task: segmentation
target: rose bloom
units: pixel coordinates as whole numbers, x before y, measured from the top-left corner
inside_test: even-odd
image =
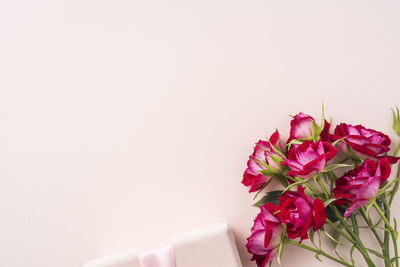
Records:
[[[247,167],[243,175],[242,184],[250,187],[249,192],[254,192],[258,190],[264,186],[267,182],[269,178],[261,174],[260,171],[266,168],[258,162],[262,162],[276,169],[280,168],[275,164],[271,158],[271,154],[275,156],[280,157],[279,155],[274,152],[271,146],[268,141],[259,140],[254,148],[254,152],[251,154],[247,163]],[[269,141],[276,147],[279,142],[279,134],[277,130],[271,135]]]
[[[336,205],[341,205],[350,203],[344,214],[346,218],[356,209],[365,205],[371,198],[375,196],[379,188],[387,179],[391,173],[391,169],[389,161],[387,158],[380,158],[377,163],[373,160],[367,158],[363,163],[347,173],[335,182],[335,187],[332,191],[337,199],[334,203]]]
[[[278,253],[279,247],[281,241],[281,237],[284,229],[283,226],[279,220],[274,214],[279,211],[279,207],[269,203],[267,203],[261,207],[261,211],[257,216],[254,221],[254,225],[251,230],[251,236],[247,239],[248,241],[246,247],[249,253],[254,254],[251,260],[256,261],[258,267],[264,267],[268,265]]]
[[[287,142],[289,143],[291,140],[296,139],[303,139],[312,138],[314,133],[313,132],[313,122],[315,122],[314,118],[308,115],[301,112],[294,116],[290,123],[290,136]],[[329,131],[330,125],[325,119],[325,123],[324,128],[320,134],[321,140],[325,141],[329,141]]]
[[[353,126],[345,123],[340,123],[342,124],[337,125],[335,129],[334,134],[331,136],[332,140],[337,140],[343,138],[348,145],[351,151],[357,156],[361,158],[370,157],[375,157],[389,151],[391,142],[390,138],[386,135],[380,132],[371,129],[367,129],[360,125]],[[339,142],[338,145],[343,151],[347,152],[347,146],[343,142]]]
[[[288,166],[291,169],[288,174],[293,177],[307,178],[311,177],[320,172],[324,169],[326,163],[336,155],[337,149],[327,142],[320,141],[315,143],[310,141],[304,141],[304,143],[298,146],[294,147],[289,151],[288,158],[280,164]]]
[[[279,205],[280,211],[277,215],[282,223],[286,224],[287,236],[290,239],[294,239],[300,236],[301,240],[308,238],[308,230],[312,227],[314,232],[321,228],[326,223],[326,217],[325,208],[323,203],[318,197],[313,201],[311,197],[307,196],[304,192],[304,188],[300,186],[297,187],[297,192],[291,191],[286,191],[283,195],[279,197]]]

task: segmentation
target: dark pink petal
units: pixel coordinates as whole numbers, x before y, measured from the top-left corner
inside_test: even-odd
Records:
[[[313,226],[313,230],[314,232],[319,229],[325,224],[326,220],[325,206],[324,205],[322,201],[318,198],[316,198],[314,202],[314,207]]]
[[[259,230],[255,232],[248,238],[248,242],[246,246],[248,250],[251,254],[259,255],[263,255],[268,253],[268,249],[266,249],[264,241],[265,235],[265,230]]]
[[[263,211],[265,221],[266,220],[270,223],[280,223],[280,220],[275,216],[277,216],[277,212],[280,210],[279,206],[275,205],[271,203],[265,203],[261,208]],[[265,212],[264,210],[265,208]]]
[[[312,126],[314,119],[310,116],[300,112],[299,114],[295,115],[290,124],[291,124],[290,133],[290,140],[295,139],[302,139],[306,138],[311,137],[313,133],[312,130]]]
[[[367,129],[361,125],[354,126],[341,123],[335,128],[334,135],[330,136],[333,141],[344,138],[346,142],[355,155],[361,158],[367,156],[371,157],[375,157],[386,152],[390,150],[389,146],[391,142],[390,138],[386,135],[380,132],[371,129]],[[341,146],[346,149],[346,148],[343,144],[339,146]]]
[[[332,159],[337,153],[337,149],[334,146],[327,142],[323,142],[324,152],[325,150],[326,160],[328,161]]]
[[[315,171],[320,172],[324,169],[326,162],[325,160],[326,156],[324,155],[320,155],[319,157],[315,159],[304,165],[303,170],[308,170],[309,173],[315,170]]]
[[[324,127],[320,135],[321,140],[325,142],[330,142],[330,133],[329,135],[330,124],[329,122],[325,120]]]
[[[380,181],[380,185],[382,185],[387,179],[390,176],[391,170],[390,164],[388,159],[386,158],[381,158],[378,162],[378,164],[375,175],[381,177]]]
[[[246,186],[251,186],[255,177],[252,171],[248,168],[247,168],[244,173],[243,175],[242,184],[244,184]]]
[[[369,199],[375,196],[379,188],[380,184],[380,177],[374,176],[372,177],[370,177],[360,188],[357,195],[356,194],[356,199]]]
[[[304,199],[305,199],[309,206],[312,206],[313,203],[311,197],[309,197],[309,196],[305,194],[305,188],[301,186],[298,186],[297,189],[298,194]]]
[[[266,225],[265,232],[264,243],[264,247],[267,248],[269,246],[273,232],[271,225],[267,224]]]
[[[308,230],[310,227],[312,220],[312,216],[310,213],[308,217],[307,217],[303,227],[301,230],[300,235],[301,239],[300,242],[300,244],[303,239],[308,239],[308,233],[307,235]]]
[[[394,164],[398,162],[400,159],[400,157],[384,156],[378,156],[375,158],[379,159],[383,158],[387,158],[387,160],[388,160],[390,164]]]
[[[278,143],[279,139],[279,133],[277,129],[271,136],[269,139],[269,140],[275,147]]]
[[[260,189],[267,183],[268,179],[268,178],[260,174],[256,175],[253,180],[249,191],[250,193],[258,191]]]
[[[343,217],[348,218],[348,216],[350,216],[352,212],[358,208],[359,208],[365,205],[368,201],[369,200],[354,200],[349,206],[346,210]]]

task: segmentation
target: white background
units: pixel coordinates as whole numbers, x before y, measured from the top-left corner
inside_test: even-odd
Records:
[[[257,209],[251,207],[252,199],[240,182],[243,170],[254,143],[278,128],[285,139],[288,135],[289,115],[302,111],[319,118],[322,98],[325,102],[327,116],[338,122],[361,123],[390,134],[390,107],[400,103],[400,15],[400,1],[355,1],[183,0],[68,0],[0,0],[0,249],[1,267],[79,267],[87,260],[105,253],[134,246],[144,245],[167,239],[172,234],[221,221],[227,221],[232,225],[244,267],[254,266],[243,247]],[[310,253],[289,247],[284,256],[283,266],[333,266],[332,262],[319,263]]]

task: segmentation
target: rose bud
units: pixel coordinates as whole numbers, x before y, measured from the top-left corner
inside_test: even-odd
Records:
[[[314,232],[321,228],[325,224],[326,220],[325,208],[323,203],[318,197],[313,201],[311,197],[307,196],[304,192],[304,188],[300,186],[297,187],[297,192],[291,191],[286,191],[283,195],[279,197],[279,205],[280,211],[277,215],[282,223],[286,224],[287,236],[290,240],[299,237],[303,240],[308,238],[308,230],[312,227]]]
[[[391,169],[389,161],[387,158],[382,158],[376,163],[372,160],[367,158],[363,163],[347,173],[335,182],[335,187],[332,191],[334,194],[334,198],[337,198],[334,203],[336,205],[341,205],[350,203],[344,214],[346,218],[356,209],[365,205],[371,198],[375,196],[379,188],[387,179],[391,173]]]
[[[343,123],[336,126],[333,136],[331,135],[332,140],[336,140],[343,139],[346,143],[339,141],[338,146],[345,152],[350,156],[359,158],[364,159],[362,158],[370,157],[379,158],[379,155],[389,151],[391,142],[390,138],[386,135],[380,132],[376,131],[372,129],[367,129],[363,126],[359,125],[354,126]],[[390,163],[395,163],[398,159],[391,157],[387,157]]]
[[[293,118],[290,123],[290,136],[287,142],[289,143],[291,140],[298,139],[312,139],[315,135],[319,134],[314,132],[313,124],[315,124],[315,122],[314,118],[308,115],[301,112],[296,115]],[[324,128],[323,129],[319,135],[320,135],[321,140],[325,141],[329,141],[329,132],[330,124],[325,120]]]
[[[279,207],[270,203],[266,203],[266,204],[260,207],[261,211],[257,216],[254,221],[254,225],[251,230],[251,236],[247,239],[248,241],[246,247],[249,253],[253,254],[252,261],[256,261],[258,267],[264,267],[268,265],[274,258],[277,255],[281,241],[284,228],[280,221],[274,214],[279,211]]]
[[[304,141],[304,143],[298,146],[292,148],[289,152],[288,157],[285,161],[281,162],[282,165],[286,165],[291,169],[287,174],[293,177],[308,178],[313,176],[321,172],[324,168],[326,163],[334,157],[337,153],[337,149],[327,142],[320,141],[315,143],[310,141]]]
[[[263,164],[267,165],[277,172],[279,172],[280,168],[274,161],[272,157],[277,158],[275,157],[282,158],[277,154],[275,153],[269,142],[265,141],[259,140],[254,148],[254,152],[251,154],[247,163],[247,167],[243,175],[242,184],[250,187],[249,193],[254,192],[262,188],[268,181],[270,177],[261,174],[261,172],[267,168]],[[276,130],[271,136],[269,140],[274,147],[277,147],[279,142],[279,134]]]

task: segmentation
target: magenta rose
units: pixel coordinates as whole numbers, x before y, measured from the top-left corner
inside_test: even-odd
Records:
[[[310,141],[304,141],[304,143],[298,146],[294,147],[289,151],[288,158],[280,164],[288,166],[290,170],[288,174],[293,177],[307,178],[311,177],[320,172],[324,169],[326,163],[336,155],[337,149],[327,142],[320,141],[315,143]]]
[[[296,139],[310,139],[314,136],[313,129],[313,123],[315,122],[314,118],[308,115],[301,112],[294,116],[290,123],[290,136],[287,142],[289,143],[291,140]],[[325,123],[324,128],[320,134],[320,136],[321,140],[325,141],[329,141],[329,131],[330,125],[325,119]]]
[[[305,188],[298,186],[297,188],[297,192],[291,191],[286,191],[283,195],[279,197],[279,207],[280,211],[277,215],[282,223],[286,224],[287,236],[290,240],[299,237],[303,240],[308,238],[308,230],[312,227],[314,232],[321,228],[326,223],[326,217],[325,208],[323,203],[318,197],[313,201],[311,197],[307,196],[304,192]]]
[[[379,188],[387,179],[391,173],[391,169],[389,161],[387,158],[380,158],[377,163],[373,160],[367,158],[363,163],[347,173],[335,182],[335,187],[332,191],[337,199],[334,203],[336,205],[341,205],[350,203],[344,214],[346,218],[356,209],[365,205],[371,198],[375,196]]]
[[[251,235],[248,239],[246,246],[249,253],[254,254],[251,260],[256,261],[258,267],[264,267],[268,265],[273,259],[277,255],[281,241],[281,238],[284,228],[280,221],[274,214],[279,211],[279,207],[270,203],[266,203],[266,204],[260,207],[261,211],[257,216],[254,221],[254,225],[251,230]]]
[[[254,192],[260,189],[266,184],[270,177],[264,176],[259,172],[267,168],[263,164],[268,165],[275,169],[280,169],[274,162],[271,158],[271,156],[280,157],[279,155],[274,152],[269,142],[261,140],[259,140],[254,148],[254,152],[251,154],[247,163],[247,167],[243,175],[242,184],[250,187],[249,192]],[[271,144],[277,147],[279,140],[279,134],[276,130],[271,136],[269,140]]]
[[[338,145],[345,153],[348,148],[359,158],[371,157],[378,158],[378,156],[390,150],[389,145],[390,147],[391,142],[390,138],[386,135],[380,132],[376,131],[372,129],[367,129],[360,125],[353,126],[345,123],[341,123],[336,127],[333,135],[331,136],[332,140],[338,140],[343,138],[346,143],[347,143],[348,147],[342,142],[339,142]],[[390,157],[388,157],[389,162],[393,163],[397,159]]]

